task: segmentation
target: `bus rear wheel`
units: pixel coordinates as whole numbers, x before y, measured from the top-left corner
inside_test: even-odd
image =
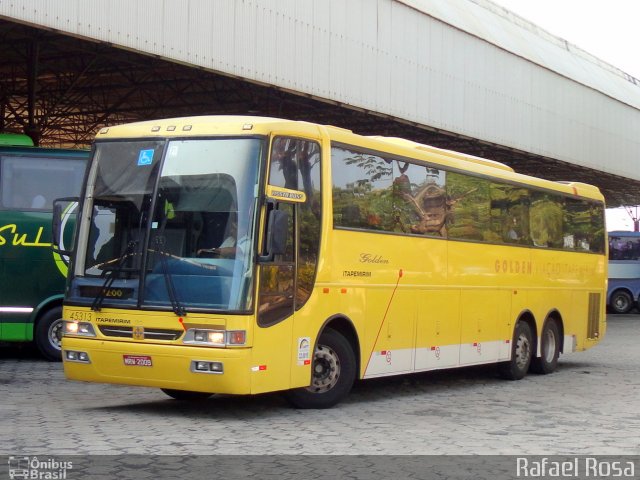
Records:
[[[512,344],[511,360],[499,364],[499,372],[502,377],[509,380],[519,380],[523,378],[529,369],[532,358],[532,354],[533,338],[531,328],[527,322],[523,321],[518,321],[515,328]]]
[[[631,309],[633,305],[633,300],[631,296],[627,291],[623,290],[617,290],[613,292],[610,298],[610,304],[609,306],[612,312],[618,314],[623,314],[628,313]]]
[[[346,338],[335,330],[327,329],[321,335],[317,343],[312,364],[312,378],[310,386],[292,390],[285,393],[287,399],[295,408],[310,409],[322,409],[329,408],[335,405],[345,397],[351,389],[356,377],[356,358],[352,347]]]
[[[556,369],[560,351],[560,336],[558,326],[555,319],[549,319],[544,326],[540,339],[540,346],[541,356],[533,358],[531,364],[531,371],[540,374],[550,374]]]
[[[187,401],[191,401],[206,400],[214,394],[203,392],[187,391],[183,390],[167,389],[161,389],[165,394],[172,398],[176,400]]]
[[[61,361],[61,344],[63,324],[62,319],[62,307],[58,306],[51,309],[44,313],[39,319],[36,324],[34,335],[35,344],[43,357],[50,361]]]

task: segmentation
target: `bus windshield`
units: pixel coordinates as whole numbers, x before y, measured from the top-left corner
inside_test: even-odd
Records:
[[[171,308],[181,314],[191,309],[242,311],[250,309],[252,304],[253,257],[259,159],[262,141],[254,138],[226,138],[219,139],[131,141],[98,143],[89,177],[83,218],[87,221],[81,225],[75,274],[72,284],[73,299],[84,303],[90,301],[96,311],[103,305]]]

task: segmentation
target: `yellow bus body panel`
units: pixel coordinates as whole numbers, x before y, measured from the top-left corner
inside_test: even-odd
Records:
[[[583,350],[597,343],[606,331],[604,302],[600,303],[599,338],[587,339],[586,329],[590,294],[603,294],[603,279],[606,274],[605,256],[446,240],[438,238],[402,237],[334,229],[328,240],[328,249],[334,252],[318,279],[318,285],[330,290],[324,296],[333,309],[325,315],[342,314],[353,322],[361,340],[360,375],[365,377],[503,361],[510,359],[512,337],[515,323],[522,314],[533,314],[537,338],[541,335],[545,319],[555,311],[559,312],[565,336],[573,338],[573,346],[565,345],[565,352]]]

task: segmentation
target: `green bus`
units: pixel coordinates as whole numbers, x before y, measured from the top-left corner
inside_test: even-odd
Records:
[[[59,197],[79,195],[83,181],[88,151],[42,148],[34,147],[30,138],[26,135],[2,133],[0,139],[0,342],[21,342],[34,341],[38,349],[46,359],[55,361],[60,359],[60,345],[62,302],[66,273],[66,260],[51,250],[52,201]]]

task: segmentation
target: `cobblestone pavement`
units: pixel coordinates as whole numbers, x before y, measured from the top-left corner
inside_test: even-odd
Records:
[[[557,373],[548,376],[530,375],[518,383],[498,379],[494,368],[481,367],[367,381],[357,384],[348,399],[333,409],[321,411],[291,409],[278,394],[249,397],[215,396],[205,402],[189,403],[168,399],[160,390],[65,381],[60,364],[52,364],[39,359],[27,349],[0,348],[0,455],[135,454],[153,455],[230,454],[460,454],[603,455],[640,454],[640,315],[609,316],[608,334],[602,343],[589,351],[562,356]]]

